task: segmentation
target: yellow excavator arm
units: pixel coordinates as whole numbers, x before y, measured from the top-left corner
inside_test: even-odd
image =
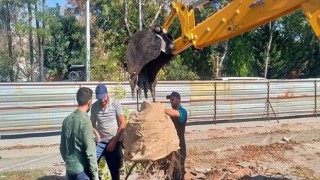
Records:
[[[175,48],[172,52],[175,56],[192,45],[197,49],[201,49],[208,46],[244,33],[262,25],[300,9],[302,9],[305,15],[313,29],[316,35],[320,38],[320,0],[233,0],[231,3],[196,26],[195,21],[193,8],[189,7],[185,4],[180,2],[173,2],[171,5],[171,11],[161,29],[167,34],[169,27],[176,16],[180,19],[182,35],[174,41]]]
[[[192,45],[197,49],[201,49],[208,46],[244,33],[276,19],[289,14],[301,8],[312,27],[316,35],[320,38],[320,0],[234,0],[225,7],[202,22],[196,25],[195,22],[194,8],[203,5],[211,0],[201,0],[189,6],[180,2],[175,2],[171,3],[171,9],[170,13],[162,26],[137,32],[130,40],[127,49],[127,67],[133,98],[134,96],[134,90],[137,84],[139,89],[143,89],[147,99],[147,91],[150,90],[154,100],[155,93],[156,77],[159,70],[174,57]],[[175,17],[178,17],[181,25],[181,36],[174,40],[170,35],[169,29]]]

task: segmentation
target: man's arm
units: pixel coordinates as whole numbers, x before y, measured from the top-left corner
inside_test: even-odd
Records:
[[[185,109],[181,108],[178,109],[180,110],[170,109],[165,109],[165,113],[171,117],[174,118],[178,118],[178,121],[181,123],[185,122],[187,119],[187,111],[186,113]]]
[[[165,113],[171,117],[179,118],[180,116],[180,112],[178,110],[172,109],[165,109]]]
[[[92,123],[92,127],[95,129],[97,129],[96,124],[96,120],[97,122],[96,118],[96,114],[94,112],[93,108],[91,108],[91,112],[90,119]]]
[[[63,128],[62,130],[60,144],[60,153],[64,161],[66,161],[66,143],[65,145],[66,142]]]
[[[97,180],[98,178],[98,167],[96,157],[96,147],[95,143],[93,139],[93,130],[92,126],[90,122],[85,122],[83,128],[83,134],[82,134],[85,151],[86,157],[88,161],[89,167],[89,169],[92,175],[91,179]]]
[[[100,135],[97,129],[95,128],[93,128],[93,132],[95,136],[95,142],[97,143],[101,142],[99,141],[101,140]]]

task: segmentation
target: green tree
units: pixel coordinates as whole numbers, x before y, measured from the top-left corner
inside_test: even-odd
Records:
[[[46,14],[46,9],[45,4],[46,6],[46,0],[38,0],[35,4],[35,10],[36,28],[37,36],[38,48],[38,52],[39,74],[39,81],[43,82],[45,80],[44,77],[44,69],[43,71],[44,63],[44,51],[45,37],[48,36],[45,27],[46,23],[45,12]],[[38,3],[40,7],[39,9],[38,7]]]
[[[189,70],[187,66],[183,64],[183,60],[179,55],[175,57],[173,61],[171,61],[169,65],[165,66],[164,70],[165,74],[165,75],[164,79],[159,79],[162,80],[195,80],[199,79],[199,76],[195,73]]]
[[[127,76],[125,76],[124,69],[125,69],[124,65],[126,61],[126,48],[131,35],[138,31],[138,3],[134,1],[111,1],[95,0],[90,3],[92,16],[91,25],[92,45],[91,43],[92,51],[91,61],[92,77],[93,80],[127,80]],[[155,17],[158,11],[165,12],[164,8],[159,8],[159,4],[163,3],[163,1],[154,1],[142,0],[143,18],[143,29],[148,28],[155,20],[158,25],[157,21],[162,17],[160,12],[159,18],[155,19]],[[70,11],[79,10],[77,13],[81,14],[84,9],[82,4],[70,1],[72,5]]]
[[[6,47],[4,51],[0,54],[4,54],[1,59],[1,69],[6,69],[8,70],[1,71],[1,80],[4,81],[10,80],[12,83],[14,80],[14,65],[16,60],[14,54],[13,45],[13,41],[12,32],[13,34],[12,20],[14,16],[16,8],[16,4],[10,1],[6,0],[2,1],[0,1],[1,4],[0,9],[1,14],[0,16],[3,23],[2,29],[3,27],[4,29],[6,41]]]
[[[47,10],[52,14],[52,19],[49,20],[50,24],[48,24],[49,28],[50,36],[48,37],[46,45],[44,51],[45,52],[44,61],[45,66],[53,70],[54,74],[62,73],[66,71],[69,65],[80,64],[84,64],[85,60],[84,37],[84,28],[80,26],[79,22],[75,16],[64,16],[60,14],[60,7],[58,6],[55,8]]]
[[[247,76],[255,76],[254,61],[254,57],[252,51],[252,46],[251,33],[249,32],[244,34],[240,36],[238,36],[230,40],[230,52],[228,55],[228,61],[225,67],[226,67],[225,71],[228,77],[229,76],[238,76],[242,77]]]
[[[280,30],[281,34],[281,41],[279,42],[281,50],[281,54],[282,58],[285,62],[286,66],[283,70],[283,73],[279,77],[285,78],[293,71],[297,71],[302,74],[303,73],[305,77],[311,76],[316,76],[319,71],[314,69],[318,69],[319,65],[319,57],[317,53],[320,50],[316,49],[319,47],[319,41],[316,37],[311,27],[305,17],[302,11],[298,11],[290,15],[285,17],[281,19],[282,26]]]
[[[271,79],[277,77],[280,72],[280,70],[284,68],[285,64],[283,60],[281,58],[281,50],[279,47],[279,42],[281,42],[280,31],[279,33],[279,28],[282,25],[278,22],[280,21],[275,21],[274,23],[273,21],[274,29],[270,28],[270,24],[265,24],[267,25],[262,26],[251,32],[252,37],[252,41],[251,41],[253,46],[252,51],[254,54],[254,62],[256,69],[256,75],[260,77],[264,77],[266,68],[267,70],[267,74],[266,78]],[[266,59],[268,59],[267,66],[269,67],[266,67]],[[272,37],[272,39],[270,42],[270,37]]]
[[[28,20],[28,29],[29,43],[29,47],[30,65],[30,73],[29,71],[30,77],[30,79],[33,83],[34,79],[34,61],[34,51],[33,34],[33,24],[32,26],[33,17],[34,11],[33,13],[32,2],[30,1],[27,2]]]

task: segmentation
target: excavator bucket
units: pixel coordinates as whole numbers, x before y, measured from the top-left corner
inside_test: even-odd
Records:
[[[146,100],[148,97],[147,93],[149,89],[154,101],[155,97],[155,88],[157,80],[156,76],[160,69],[171,60],[173,56],[171,52],[174,48],[172,41],[168,37],[168,36],[162,33],[161,30],[148,29],[137,32],[133,35],[128,44],[127,49],[127,70],[129,74],[129,80],[131,88],[132,97],[134,98],[134,92],[137,85],[139,89],[139,95],[141,92],[143,89]]]

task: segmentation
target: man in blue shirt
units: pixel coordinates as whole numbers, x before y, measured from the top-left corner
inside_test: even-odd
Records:
[[[174,91],[171,94],[166,96],[167,99],[170,99],[170,104],[171,102],[172,109],[165,109],[165,113],[170,116],[175,126],[179,139],[179,144],[180,148],[179,153],[179,159],[181,167],[182,168],[177,168],[173,170],[172,179],[175,180],[184,180],[185,170],[186,149],[185,136],[184,137],[186,123],[187,121],[187,112],[181,105],[181,98],[179,93]]]

